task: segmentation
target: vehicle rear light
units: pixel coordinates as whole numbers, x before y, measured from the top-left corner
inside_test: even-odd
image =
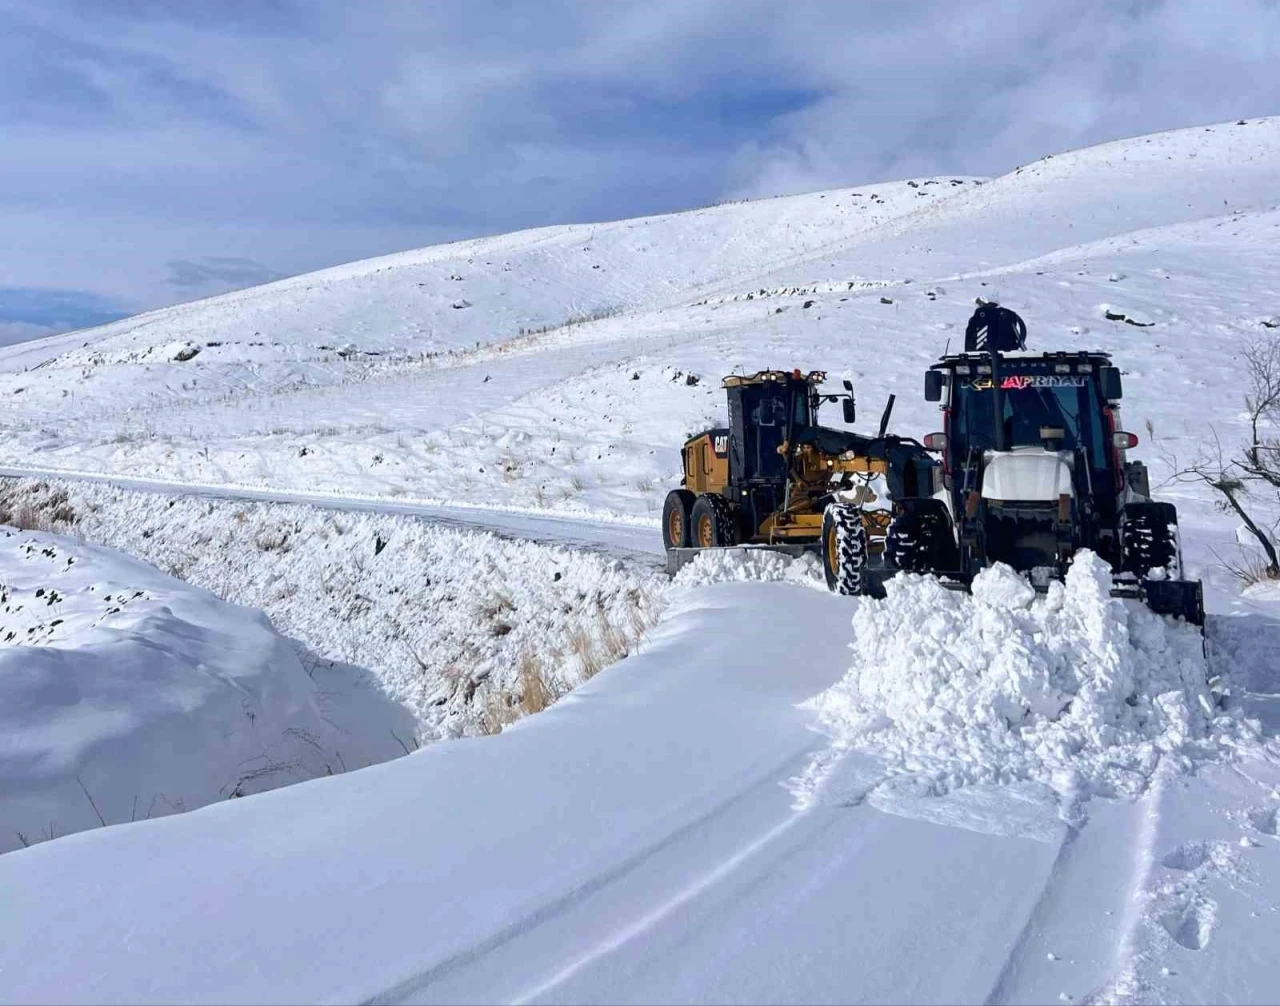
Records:
[[[1119,450],[1124,450],[1136,447],[1139,443],[1139,439],[1136,435],[1129,432],[1117,431],[1112,434],[1113,446]]]
[[[924,436],[923,443],[926,449],[930,451],[942,451],[946,448],[947,436],[945,432],[933,432]]]

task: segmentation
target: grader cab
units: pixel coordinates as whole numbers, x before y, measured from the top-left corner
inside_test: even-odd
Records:
[[[810,551],[822,553],[829,583],[835,589],[842,570],[853,568],[838,561],[840,548],[861,547],[867,554],[853,575],[873,578],[881,555],[893,497],[926,495],[934,491],[937,464],[917,441],[885,435],[893,401],[891,396],[875,438],[819,425],[817,412],[822,403],[840,401],[846,423],[852,424],[857,416],[851,385],[846,381],[844,393],[822,394],[826,373],[768,370],[747,376],[731,375],[722,381],[728,398],[728,425],[701,432],[688,440],[682,450],[683,486],[668,493],[663,512],[663,535],[670,570],[676,570],[703,549],[745,546],[799,554]],[[849,513],[861,527],[851,533]],[[844,504],[827,514],[831,503]]]

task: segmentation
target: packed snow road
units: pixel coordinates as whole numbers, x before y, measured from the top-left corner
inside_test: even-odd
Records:
[[[594,515],[541,514],[536,511],[479,506],[409,502],[334,493],[265,489],[228,485],[201,484],[45,468],[0,466],[0,478],[39,478],[109,485],[132,491],[239,501],[300,504],[327,510],[390,514],[418,518],[448,527],[485,530],[499,536],[584,549],[596,552],[625,554],[629,559],[661,555],[663,548],[656,522]]]
[[[975,786],[933,800],[928,820],[903,801],[890,813],[865,797],[885,779],[880,760],[832,746],[800,703],[837,682],[848,663],[849,621],[857,602],[788,584],[738,581],[681,589],[644,650],[601,674],[552,708],[491,738],[440,743],[394,762],[166,819],[84,833],[0,857],[0,999],[7,1001],[411,1002],[1084,1001],[1091,998],[1261,1001],[1280,979],[1270,945],[1278,902],[1274,808],[1265,794],[1280,781],[1269,761],[1160,780],[1136,802],[1094,800],[1072,827],[1025,788]],[[831,778],[822,800],[797,801],[796,785],[815,763]],[[1239,805],[1253,807],[1252,843],[1242,850]]]

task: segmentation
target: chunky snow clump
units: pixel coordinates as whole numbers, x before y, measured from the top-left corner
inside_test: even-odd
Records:
[[[810,553],[795,557],[760,549],[746,547],[731,549],[712,549],[700,552],[693,561],[681,568],[674,578],[675,586],[696,587],[725,582],[751,581],[784,582],[826,591],[820,560]]]
[[[854,617],[854,665],[840,682],[809,701],[841,749],[858,748],[885,756],[891,771],[922,775],[935,794],[966,784],[1035,780],[1068,795],[1134,795],[1143,791],[1160,761],[1171,760],[1178,768],[1221,753],[1248,733],[1243,722],[1217,712],[1209,693],[1199,630],[1152,614],[1140,604],[1112,598],[1110,567],[1091,552],[1077,556],[1064,584],[1054,583],[1043,598],[1009,567],[996,566],[975,577],[971,595],[947,590],[934,578],[902,575],[888,582],[886,600],[862,602]]]

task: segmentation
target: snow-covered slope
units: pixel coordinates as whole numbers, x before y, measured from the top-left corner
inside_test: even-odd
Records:
[[[1126,421],[1141,435],[1148,421],[1164,448],[1187,448],[1187,398],[1230,439],[1236,432],[1239,392],[1232,352],[1280,311],[1274,276],[1280,268],[1280,118],[1170,132],[1055,156],[994,180],[928,179],[719,207],[669,217],[530,232],[393,256],[151,314],[87,333],[50,342],[51,358],[36,359],[40,344],[0,353],[0,413],[11,434],[0,447],[0,461],[151,477],[654,518],[675,475],[675,446],[724,408],[717,379],[731,369],[772,365],[816,367],[856,379],[868,414],[892,391],[899,395],[896,428],[919,435],[937,422],[917,391],[923,366],[959,335],[977,296],[997,297],[1027,318],[1033,345],[1111,349],[1128,372]],[[1108,308],[1151,327],[1105,320]],[[612,310],[612,316],[536,330]]]
[[[780,262],[846,243],[934,200],[936,190],[897,182],[884,185],[873,199],[841,192],[718,206],[671,215],[598,224],[559,226],[423,249],[334,268],[151,313],[88,331],[6,351],[10,370],[48,365],[48,379],[27,381],[27,391],[39,396],[69,387],[82,411],[92,399],[124,391],[134,407],[141,401],[204,400],[299,386],[341,384],[392,369],[420,369],[440,355],[510,341],[527,331],[684,300],[692,290],[708,284],[737,284]],[[194,366],[179,365],[187,346],[201,354]]]

